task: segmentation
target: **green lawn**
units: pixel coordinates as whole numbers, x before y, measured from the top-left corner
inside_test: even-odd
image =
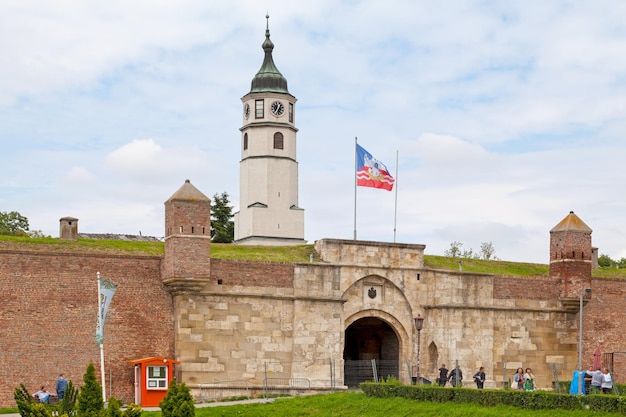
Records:
[[[263,404],[252,404],[197,408],[196,417],[232,417],[236,416],[259,417],[331,416],[335,417],[387,417],[420,416],[470,417],[475,416],[500,417],[571,417],[596,416],[617,417],[621,414],[597,413],[586,411],[569,411],[556,409],[535,411],[502,406],[494,407],[483,407],[470,404],[418,402],[401,398],[390,398],[386,399],[367,397],[363,393],[350,392],[342,393],[276,399],[272,402]],[[142,417],[160,417],[161,412],[143,412]]]

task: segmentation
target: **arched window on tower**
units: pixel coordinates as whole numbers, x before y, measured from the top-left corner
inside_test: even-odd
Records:
[[[243,139],[243,150],[247,150],[248,148],[248,135],[249,134],[245,133]]]
[[[274,135],[274,149],[284,149],[284,138],[282,133],[278,132],[277,131]]]

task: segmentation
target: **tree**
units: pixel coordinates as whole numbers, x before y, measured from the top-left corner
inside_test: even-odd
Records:
[[[444,251],[444,256],[453,257],[459,257],[461,254],[461,247],[463,246],[462,242],[454,241],[450,244],[450,248],[448,250]]]
[[[233,216],[228,194],[223,191],[221,195],[215,194],[211,206],[211,241],[217,243],[232,243],[234,239],[234,223],[232,220]]]
[[[99,413],[104,409],[104,401],[102,397],[102,386],[97,382],[94,363],[91,361],[83,377],[84,384],[80,390],[78,397],[77,417],[98,417]]]
[[[26,236],[29,229],[29,223],[27,218],[23,216],[18,212],[13,211],[11,212],[0,212],[0,235]]]
[[[175,378],[171,382],[165,398],[158,404],[162,411],[162,417],[195,417],[195,406],[188,387],[183,383],[180,385],[177,384]]]
[[[480,254],[480,258],[485,260],[489,260],[493,257],[495,253],[495,249],[491,241],[489,242],[485,242],[481,243]]]

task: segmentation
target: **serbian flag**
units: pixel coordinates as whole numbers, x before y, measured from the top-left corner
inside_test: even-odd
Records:
[[[356,144],[356,162],[357,170],[356,174],[357,180],[357,185],[366,187],[381,188],[390,191],[392,190],[395,181],[384,164],[376,159],[360,145]]]

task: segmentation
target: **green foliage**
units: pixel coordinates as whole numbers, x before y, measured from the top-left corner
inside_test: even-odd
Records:
[[[52,417],[52,412],[51,408],[41,403],[33,403],[31,409],[29,416],[30,414],[30,417]]]
[[[215,194],[212,201],[211,208],[211,241],[217,243],[232,243],[234,239],[234,223],[232,220],[233,216],[228,194],[224,191],[221,195]]]
[[[177,384],[175,378],[171,382],[166,397],[158,404],[162,411],[162,417],[195,417],[195,406],[189,388],[183,383],[180,385]]]
[[[123,417],[123,414],[121,410],[121,402],[113,396],[109,398],[108,407],[101,412],[100,413],[100,417]]]
[[[29,223],[27,218],[23,216],[18,212],[14,211],[10,212],[0,212],[0,235],[22,236],[26,236],[29,229]]]
[[[560,409],[569,411],[587,409],[594,411],[626,414],[626,398],[610,395],[598,395],[578,396],[565,393],[557,393],[546,391],[481,390],[461,388],[455,389],[444,388],[436,386],[422,386],[414,385],[392,386],[367,382],[360,385],[361,389],[366,395],[380,398],[401,397],[415,400],[439,402],[445,401],[461,404],[467,404],[471,403],[486,406],[506,405],[528,410],[547,410]]]
[[[32,396],[24,385],[20,383],[20,388],[15,388],[14,393],[14,398],[16,402],[18,408],[19,414],[23,417],[30,417],[32,412],[32,407],[34,404],[34,400]]]
[[[126,409],[123,413],[123,417],[140,417],[143,411],[141,407],[140,406],[133,403],[132,403],[128,405]]]
[[[78,395],[78,402],[77,413],[78,417],[98,417],[100,412],[104,409],[104,401],[102,397],[102,386],[97,382],[94,363],[90,362],[84,375],[83,378],[84,383]]]
[[[611,268],[619,269],[620,268],[626,268],[626,258],[622,258],[618,261],[614,260],[607,255],[603,254],[598,257],[598,264],[600,267]]]
[[[56,407],[60,415],[71,415],[75,414],[77,398],[78,398],[78,389],[74,386],[72,381],[70,380],[67,385],[64,397],[61,399]]]

